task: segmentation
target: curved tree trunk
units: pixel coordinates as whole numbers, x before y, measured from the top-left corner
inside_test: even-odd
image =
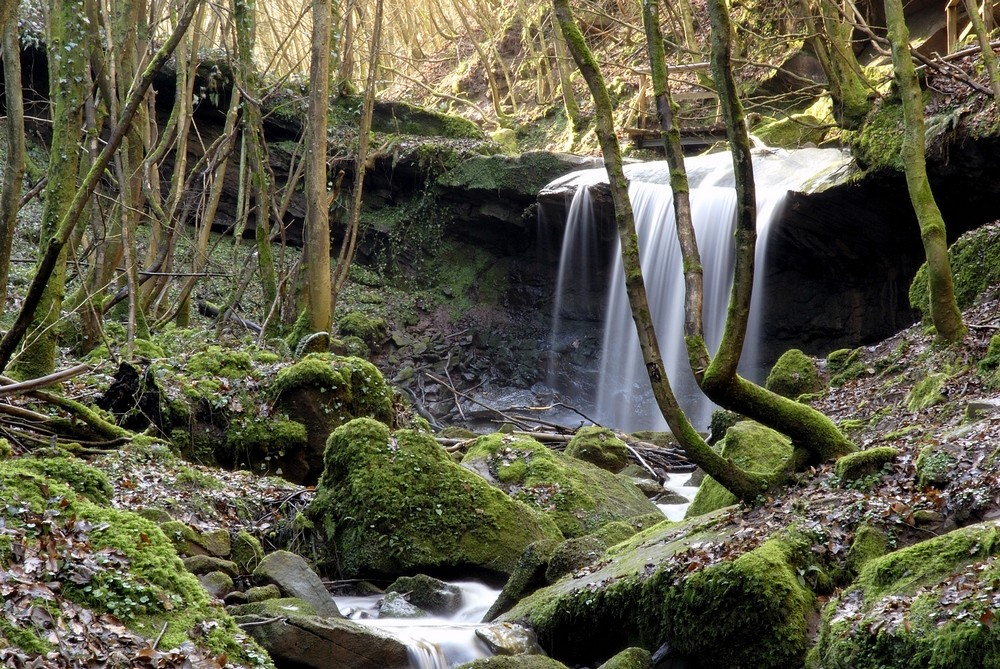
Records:
[[[698,434],[678,405],[666,374],[650,315],[644,282],[639,261],[639,250],[627,185],[623,170],[620,149],[611,120],[611,103],[606,86],[597,64],[572,16],[568,0],[553,0],[556,17],[560,24],[570,52],[588,85],[595,101],[595,124],[607,171],[620,241],[626,288],[646,367],[658,405],[672,431],[689,459],[744,501],[752,501],[769,485],[766,477],[742,470],[731,461],[720,457]]]
[[[903,143],[901,153],[909,194],[919,225],[927,262],[931,318],[939,339],[948,342],[956,342],[962,339],[967,331],[955,298],[948,254],[945,223],[935,200],[926,174],[924,104],[910,53],[909,34],[905,23],[902,0],[884,0],[885,9],[896,82],[902,103],[904,126]]]

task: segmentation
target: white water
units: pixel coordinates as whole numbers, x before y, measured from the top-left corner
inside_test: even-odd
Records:
[[[680,495],[687,499],[687,502],[679,504],[656,504],[661,511],[669,520],[678,521],[683,519],[692,500],[698,489],[698,485],[692,486],[685,485],[691,476],[690,472],[668,474],[663,483],[664,488]]]
[[[713,405],[699,392],[689,368],[683,340],[684,287],[680,250],[676,240],[672,193],[669,187],[669,168],[665,161],[626,165],[647,293],[668,377],[681,405],[696,426],[706,427]],[[587,408],[598,422],[622,430],[665,429],[666,425],[656,405],[644,367],[625,290],[620,254],[615,248],[604,313],[603,341],[596,395]],[[713,353],[721,339],[732,280],[736,199],[731,157],[727,152],[685,159],[691,190],[692,215],[703,267],[705,286],[703,312],[706,342]],[[768,149],[753,152],[758,211],[755,289],[741,372],[759,381],[758,356],[762,299],[759,287],[764,276],[768,229],[779,216],[788,190],[808,192],[821,189],[849,167],[849,157],[839,150],[808,149],[793,151]],[[581,280],[576,268],[585,265],[574,253],[595,237],[592,211],[580,212],[589,205],[589,186],[606,180],[604,169],[579,171],[548,184],[546,192],[573,186],[577,188],[568,215],[553,318],[553,343],[558,335],[564,294]]]
[[[480,622],[499,595],[499,591],[477,582],[453,582],[462,592],[462,607],[450,616],[403,619],[399,618],[378,618],[378,603],[382,596],[338,596],[334,598],[342,613],[359,623],[376,628],[397,638],[407,646],[411,669],[447,669],[491,654],[485,643],[476,636],[475,631],[482,626]]]

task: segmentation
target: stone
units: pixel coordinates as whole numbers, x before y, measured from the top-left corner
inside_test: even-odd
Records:
[[[383,599],[379,608],[378,618],[422,618],[427,617],[428,613],[415,606],[406,599],[405,595],[399,592],[388,592]]]
[[[515,656],[494,656],[475,660],[460,665],[455,669],[567,669],[566,665],[546,656],[540,655],[517,655]]]
[[[332,597],[319,578],[302,557],[287,551],[276,551],[264,557],[253,574],[256,579],[264,584],[272,583],[278,586],[285,595],[299,598],[311,605],[319,615],[337,617],[341,615]]]
[[[210,555],[217,557],[224,558],[229,556],[231,552],[231,544],[229,530],[222,528],[204,531],[200,535],[201,544]]]
[[[272,583],[267,585],[248,588],[245,593],[248,602],[255,602],[264,601],[270,599],[277,599],[281,597],[281,592],[278,586]]]
[[[508,622],[501,622],[486,625],[476,629],[476,636],[486,644],[494,655],[545,655],[544,651],[539,644],[533,631],[521,625]]]
[[[196,575],[201,575],[216,571],[225,573],[231,578],[236,578],[240,573],[236,564],[230,561],[219,558],[206,555],[193,556],[186,557],[182,559],[187,570]]]
[[[551,557],[559,546],[561,542],[549,539],[533,543],[527,547],[519,559],[515,568],[498,597],[484,617],[487,621],[492,620],[508,610],[524,597],[547,584],[545,575]]]
[[[293,615],[275,621],[259,615],[239,615],[236,622],[246,625],[245,629],[269,654],[277,666],[294,667],[302,669],[405,669],[410,666],[406,647],[398,640],[389,635],[346,619],[299,615]]]
[[[264,552],[260,542],[257,538],[245,530],[240,530],[231,540],[231,560],[235,563],[242,573],[252,573],[257,567],[264,557]]]
[[[408,602],[428,613],[436,615],[448,615],[457,611],[462,606],[462,594],[460,589],[456,586],[425,575],[418,575],[411,577],[400,577],[386,588],[387,593],[397,592],[406,594]]]
[[[226,573],[219,571],[215,571],[199,575],[198,580],[206,591],[213,597],[217,599],[222,599],[228,594],[234,590],[234,583],[232,578]]]
[[[248,603],[247,594],[238,590],[234,590],[222,597],[224,605],[228,607],[242,605]]]
[[[798,349],[793,348],[782,354],[773,366],[765,382],[765,388],[782,396],[795,399],[804,394],[817,392],[822,389],[824,385],[815,360]]]
[[[629,479],[634,485],[648,497],[652,498],[662,494],[664,490],[663,486],[658,481],[647,478],[633,478],[635,477]]]
[[[875,475],[880,473],[885,465],[894,461],[899,455],[899,451],[891,447],[877,447],[848,454],[838,459],[835,464],[835,473],[841,480],[843,485],[866,477]]]
[[[561,544],[552,555],[545,573],[546,581],[550,583],[555,582],[564,575],[594,564],[601,558],[608,546],[605,542],[594,536],[588,535],[569,539]]]
[[[255,616],[263,618],[285,618],[291,616],[315,616],[316,612],[311,605],[301,599],[293,597],[268,599],[232,606],[229,610],[230,615],[237,616]]]
[[[623,469],[628,463],[628,454],[625,442],[618,438],[611,429],[596,426],[582,427],[577,431],[566,447],[565,454],[585,461],[612,472],[617,472]]]
[[[650,669],[652,662],[650,652],[643,648],[633,647],[626,649],[615,655],[604,663],[599,666],[598,669]]]

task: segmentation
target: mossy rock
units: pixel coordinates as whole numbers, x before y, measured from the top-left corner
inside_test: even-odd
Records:
[[[650,652],[643,648],[634,647],[623,650],[598,667],[598,669],[649,669],[652,665]]]
[[[606,542],[593,535],[588,535],[569,539],[562,543],[554,552],[550,558],[545,574],[546,582],[553,583],[564,575],[594,564],[600,560],[608,546]]]
[[[297,452],[294,462],[289,456],[282,476],[296,482],[311,484],[317,481],[322,470],[323,456],[329,434],[336,427],[354,418],[368,417],[390,425],[394,419],[393,393],[378,369],[368,361],[355,357],[339,357],[328,354],[310,354],[298,362],[280,371],[271,389],[276,405],[285,411],[291,419],[305,426],[307,439],[305,448]]]
[[[306,452],[309,442],[309,436],[306,426],[299,422],[278,416],[266,418],[255,416],[241,416],[230,422],[224,431],[223,443],[215,450],[216,460],[221,466],[232,468],[243,466],[257,473],[269,473],[295,480],[302,476],[301,472],[308,469]]]
[[[808,356],[798,349],[790,349],[781,355],[772,368],[765,382],[765,388],[785,397],[794,399],[804,394],[817,392],[823,388],[824,384],[814,359]]]
[[[293,597],[277,598],[266,598],[228,608],[231,616],[257,616],[265,618],[286,618],[292,615],[316,615],[315,611],[311,605],[301,599]]]
[[[419,574],[412,577],[400,577],[386,588],[387,593],[393,592],[406,594],[407,600],[414,606],[428,613],[443,615],[452,614],[462,606],[462,597],[461,590],[456,586],[423,574]]]
[[[1000,389],[1000,335],[993,335],[990,340],[986,355],[976,364],[976,372],[986,387],[993,390]]]
[[[439,177],[438,184],[443,187],[461,192],[470,190],[496,193],[501,197],[514,197],[531,203],[537,197],[537,193],[553,180],[578,168],[564,156],[547,152],[526,152],[516,156],[497,155],[474,157],[464,161]]]
[[[811,538],[789,533],[771,539],[755,549],[688,573],[682,556],[700,541],[715,541],[723,538],[708,527],[700,528],[691,520],[685,526],[665,522],[608,551],[597,567],[588,573],[569,576],[528,596],[499,619],[526,622],[534,629],[542,646],[555,658],[566,663],[592,665],[629,647],[657,648],[666,643],[683,660],[711,660],[712,666],[769,669],[794,669],[800,667],[809,643],[809,620],[814,610],[815,599],[798,575],[812,569]]]
[[[881,473],[884,466],[896,460],[899,455],[898,449],[890,447],[877,447],[848,454],[838,459],[835,464],[835,474],[840,478],[842,483],[852,482]]]
[[[45,519],[50,533],[85,534],[85,538],[52,546],[58,553],[58,571],[48,578],[61,584],[49,602],[58,609],[63,599],[92,610],[93,616],[112,614],[133,632],[149,640],[158,639],[165,649],[193,643],[213,656],[225,654],[234,662],[270,667],[262,650],[246,637],[222,609],[214,605],[195,577],[186,570],[167,538],[155,524],[131,512],[99,506],[64,483],[13,460],[0,462],[0,517],[9,534],[18,535],[26,552],[41,550],[36,531],[19,531]],[[44,649],[48,632],[12,629],[4,618],[0,626],[0,646],[9,645],[34,653]],[[16,558],[10,551],[0,550],[0,570],[7,570]],[[92,559],[102,553],[104,560]]]
[[[509,575],[524,549],[535,540],[562,538],[552,521],[487,484],[480,477],[452,462],[445,450],[430,435],[403,429],[390,435],[389,428],[376,420],[361,418],[340,426],[330,436],[324,458],[325,466],[315,499],[306,512],[327,539],[326,558],[346,575],[389,574],[457,568],[473,568]]]
[[[811,113],[796,114],[759,125],[753,129],[753,135],[770,147],[775,147],[789,149],[796,149],[808,144],[820,145],[825,139],[830,126],[829,120],[825,122]]]
[[[506,582],[500,594],[485,616],[484,620],[492,620],[507,611],[528,594],[547,584],[546,573],[550,558],[561,544],[558,540],[548,539],[530,544],[519,558],[515,568]]]
[[[856,575],[867,563],[876,558],[880,558],[889,552],[889,545],[888,538],[882,531],[867,524],[863,524],[855,532],[855,536],[847,555],[848,565]]]
[[[930,374],[915,384],[908,394],[906,400],[908,410],[912,412],[919,412],[947,400],[942,390],[949,377],[946,373],[936,372]]]
[[[729,428],[746,419],[745,417],[734,412],[723,409],[717,409],[712,411],[710,418],[708,442],[714,445],[721,441],[724,437]]]
[[[378,350],[385,341],[388,335],[388,326],[384,318],[376,317],[370,317],[359,311],[352,311],[337,319],[337,327],[341,335],[345,337],[355,337],[363,342],[367,349],[373,351]]]
[[[252,573],[264,558],[263,547],[258,539],[245,530],[239,530],[231,540],[231,559],[243,573]]]
[[[555,452],[536,441],[527,437],[496,433],[479,438],[469,449],[461,464],[476,472],[513,497],[548,515],[567,538],[591,533],[607,523],[659,511],[633,483],[589,463]]]
[[[444,114],[407,103],[396,101],[379,101],[374,105],[371,129],[375,132],[397,135],[408,135],[428,137],[441,137],[449,139],[468,139],[481,140],[486,137],[476,124],[462,117]],[[346,103],[351,103],[349,98]]]
[[[862,357],[860,349],[839,349],[830,353],[827,358],[827,369],[831,376],[830,385],[836,387],[842,386],[846,382],[867,372],[867,368]]]
[[[992,522],[966,527],[865,562],[856,581],[827,606],[824,612],[816,654],[825,669],[907,669],[914,667],[941,669],[975,669],[1000,665],[1000,626],[993,624],[995,609],[991,594],[1000,575],[1000,562],[995,559],[1000,551],[1000,529]]]
[[[966,309],[972,306],[977,298],[989,288],[1000,284],[1000,224],[993,223],[978,228],[963,235],[950,247],[948,253],[953,275],[955,298],[960,309]],[[910,286],[909,298],[912,308],[920,310],[923,320],[928,320],[930,316],[927,267],[925,262],[918,270]]]
[[[596,426],[582,427],[576,432],[564,451],[566,455],[588,462],[601,468],[613,472],[620,472],[628,462],[628,453],[626,444],[613,433],[611,429]]]
[[[742,421],[729,428],[720,446],[721,455],[746,470],[770,476],[778,476],[788,468],[793,456],[792,444],[788,438],[773,430],[753,421]],[[738,502],[737,498],[711,477],[705,476],[686,514],[688,518],[708,513]]]
[[[956,457],[940,444],[924,446],[920,451],[915,464],[917,472],[917,481],[922,487],[933,486],[939,488],[945,488],[950,482],[958,464]]]

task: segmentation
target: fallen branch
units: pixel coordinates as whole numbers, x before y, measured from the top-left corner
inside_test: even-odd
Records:
[[[460,396],[477,405],[501,417],[506,421],[519,426],[525,429],[530,428],[516,418],[505,413],[496,408],[478,400],[456,389],[443,379],[429,372],[425,372],[426,376],[449,389],[455,395]]]
[[[12,395],[31,391],[54,384],[60,381],[77,376],[81,374],[93,370],[88,364],[81,364],[71,368],[33,379],[27,381],[19,382],[4,376],[0,376],[0,396]]]

